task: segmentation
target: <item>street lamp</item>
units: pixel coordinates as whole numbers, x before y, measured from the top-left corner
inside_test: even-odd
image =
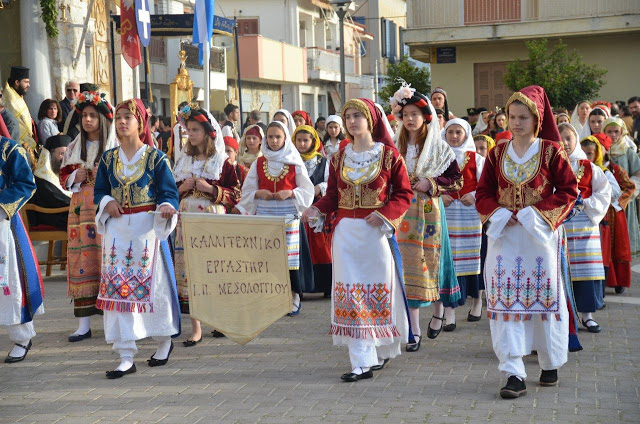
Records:
[[[346,73],[345,70],[345,59],[344,36],[344,18],[348,10],[352,3],[352,1],[338,0],[334,0],[329,3],[336,8],[336,12],[339,18],[340,32],[340,74],[341,74],[340,91],[341,99],[343,106],[346,101],[345,78]]]

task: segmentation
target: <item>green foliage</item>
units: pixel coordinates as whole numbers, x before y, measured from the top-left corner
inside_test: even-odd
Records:
[[[600,89],[604,84],[604,77],[607,71],[595,65],[588,65],[582,62],[582,58],[576,50],[567,51],[567,45],[560,40],[553,47],[549,47],[547,39],[529,41],[525,43],[529,52],[528,61],[517,60],[507,65],[507,70],[503,78],[504,82],[513,92],[530,85],[538,85],[544,88],[551,104],[555,108],[563,107],[570,110],[581,100],[596,98]]]
[[[386,83],[379,91],[379,95],[384,109],[388,111],[390,110],[389,100],[400,87],[402,83],[396,80],[400,78],[404,80],[419,92],[428,96],[431,90],[430,83],[430,72],[428,68],[424,67],[417,67],[405,57],[403,60],[394,64],[389,64],[387,74],[384,78]]]
[[[40,5],[42,12],[42,19],[45,25],[46,31],[49,37],[53,38],[57,37],[58,33],[56,22],[58,16],[58,12],[55,0],[40,0]]]

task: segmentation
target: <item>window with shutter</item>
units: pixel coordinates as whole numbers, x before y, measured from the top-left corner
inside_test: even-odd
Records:
[[[242,19],[238,19],[238,36],[249,35],[255,35],[259,34],[259,18],[254,18],[248,19],[244,18]]]

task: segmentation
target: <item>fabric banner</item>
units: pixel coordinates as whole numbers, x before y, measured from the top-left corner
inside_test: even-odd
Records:
[[[246,344],[291,310],[292,298],[290,285],[285,224],[285,217],[268,217],[183,213],[181,217],[183,236],[186,272],[191,316],[215,328],[237,343]]]

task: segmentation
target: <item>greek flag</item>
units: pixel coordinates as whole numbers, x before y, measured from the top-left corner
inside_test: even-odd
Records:
[[[213,32],[214,10],[214,0],[195,0],[193,35],[193,44],[197,44],[199,47],[199,61],[200,65],[204,65],[204,61],[203,48],[205,43],[209,43],[211,40]]]

